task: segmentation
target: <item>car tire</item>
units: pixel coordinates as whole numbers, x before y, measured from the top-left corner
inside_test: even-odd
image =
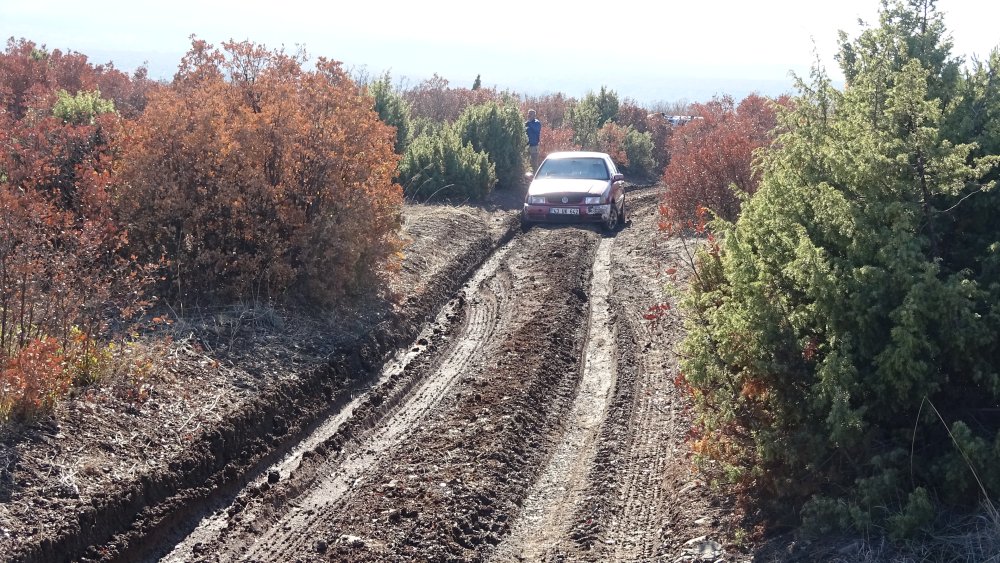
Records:
[[[520,223],[521,232],[527,232],[532,227],[533,223],[527,219],[522,215]]]
[[[607,221],[603,222],[602,226],[605,233],[613,233],[617,230],[620,219],[619,212],[617,207],[612,207],[612,211]]]
[[[620,230],[624,229],[627,224],[626,205],[626,199],[624,195],[623,195],[617,222],[617,229]]]

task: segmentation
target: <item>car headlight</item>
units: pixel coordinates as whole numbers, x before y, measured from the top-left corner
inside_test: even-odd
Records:
[[[545,196],[528,196],[528,203],[538,205],[547,203]]]
[[[601,197],[599,196],[587,196],[589,197],[585,197],[584,203],[588,205],[596,205],[601,203]]]

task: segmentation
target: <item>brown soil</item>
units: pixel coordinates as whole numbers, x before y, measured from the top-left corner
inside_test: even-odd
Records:
[[[732,542],[734,525],[728,503],[706,487],[692,468],[685,438],[689,427],[685,398],[674,386],[681,326],[675,314],[653,323],[643,318],[652,305],[671,301],[664,270],[679,263],[678,246],[657,233],[657,187],[645,187],[628,192],[629,225],[615,234],[573,225],[519,229],[516,194],[500,193],[486,206],[407,206],[403,228],[411,241],[393,293],[406,296],[400,303],[373,300],[333,319],[305,319],[261,307],[189,312],[171,328],[176,336],[144,402],[127,401],[107,388],[94,387],[62,404],[51,418],[4,428],[0,437],[0,559],[18,561],[314,561],[523,561],[733,561],[751,558]]]

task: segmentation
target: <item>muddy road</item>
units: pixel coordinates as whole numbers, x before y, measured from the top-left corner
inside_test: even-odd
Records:
[[[680,323],[674,315],[652,324],[644,316],[652,305],[668,302],[666,269],[677,265],[679,249],[656,233],[656,191],[646,190],[629,194],[630,225],[613,235],[578,226],[535,227],[502,246],[472,277],[412,344],[385,366],[378,381],[232,498],[196,522],[189,522],[141,555],[147,560],[184,561],[400,561],[423,560],[553,561],[562,560],[631,561],[724,556],[723,547],[708,537],[724,515],[698,492],[703,488],[692,472],[683,441],[687,425],[682,401],[673,385]]]
[[[628,225],[611,235],[586,226],[540,226],[501,240],[501,227],[514,218],[509,209],[498,214],[427,208],[410,217],[411,253],[402,278],[412,284],[454,275],[468,281],[404,333],[416,335],[360,386],[332,387],[323,376],[315,393],[289,394],[289,404],[260,410],[265,433],[248,448],[226,434],[212,434],[210,442],[238,452],[245,463],[239,471],[220,454],[199,457],[183,467],[193,487],[159,494],[155,477],[146,477],[111,513],[124,525],[89,515],[113,533],[102,543],[82,543],[84,538],[107,533],[80,517],[79,524],[33,512],[16,494],[0,514],[0,524],[36,518],[30,530],[7,532],[16,561],[51,560],[53,554],[80,561],[722,561],[747,559],[726,539],[732,529],[727,506],[694,473],[685,439],[689,426],[685,398],[674,385],[682,321],[672,312],[653,323],[646,317],[652,306],[672,302],[668,271],[681,265],[684,248],[658,234],[658,188],[633,189],[627,196]],[[80,505],[100,496],[98,481],[49,507]],[[299,397],[312,397],[325,414],[297,427],[304,403]],[[52,459],[55,446],[42,439],[35,457]],[[45,525],[65,530],[44,541]],[[237,433],[251,421],[252,413],[233,426]],[[148,412],[135,417],[155,425]],[[20,464],[30,469],[26,447]],[[166,479],[180,479],[168,466]],[[215,475],[202,485],[200,474]],[[65,548],[79,543],[77,555]],[[156,495],[166,500],[146,505]]]

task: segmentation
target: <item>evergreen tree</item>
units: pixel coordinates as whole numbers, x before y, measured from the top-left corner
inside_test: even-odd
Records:
[[[74,96],[69,94],[66,90],[58,90],[57,99],[53,107],[53,115],[66,123],[76,125],[93,125],[97,116],[106,113],[113,113],[115,110],[113,101],[102,98],[99,91],[93,91],[89,92],[81,91]]]
[[[494,164],[498,187],[509,188],[518,185],[525,172],[523,153],[527,140],[523,122],[515,103],[501,103],[490,101],[483,104],[468,107],[454,124],[455,130],[459,135],[463,143],[468,143],[477,151],[485,152],[489,157],[490,162]]]
[[[494,165],[490,161],[488,155],[475,149],[468,143],[463,142],[453,128],[446,126],[416,137],[407,149],[399,165],[401,183],[408,198],[420,201],[427,201],[435,199],[480,199],[490,193],[497,181]]]
[[[917,59],[929,73],[928,88],[930,97],[947,104],[954,93],[960,74],[961,60],[950,56],[952,41],[947,33],[942,14],[936,11],[936,0],[881,0],[882,7],[879,16],[879,27],[867,29],[855,40],[850,40],[844,32],[840,32],[840,51],[837,58],[847,81],[850,85],[859,74],[876,70],[869,66],[875,58],[883,60],[882,73],[888,86],[892,83],[891,73],[898,72],[907,61]]]
[[[855,42],[842,41],[841,63],[849,84],[844,92],[835,91],[821,69],[814,71],[812,85],[799,82],[800,95],[780,118],[781,135],[763,160],[761,185],[735,224],[716,223],[722,239],[702,253],[698,275],[686,302],[691,313],[683,369],[698,406],[699,452],[721,463],[727,476],[782,504],[808,501],[804,513],[813,523],[865,526],[878,521],[903,536],[933,517],[929,498],[973,503],[981,491],[964,459],[969,456],[988,494],[1000,493],[1000,432],[976,419],[976,408],[995,407],[1000,399],[1000,303],[996,280],[951,260],[947,249],[970,207],[967,195],[990,190],[986,176],[998,162],[997,157],[976,155],[976,144],[945,136],[947,100],[957,100],[959,81],[951,79],[949,47],[931,1],[884,4],[879,28],[865,30]],[[982,255],[965,258],[968,263],[996,261],[997,235],[993,229],[993,246],[981,245]],[[952,438],[933,411],[945,412]],[[909,18],[919,4],[922,16]]]
[[[597,150],[599,145],[598,131],[607,123],[615,120],[618,115],[620,104],[617,93],[602,86],[598,93],[588,92],[583,99],[570,107],[568,118],[574,130],[574,142],[585,150]]]
[[[599,128],[609,121],[613,121],[617,118],[620,106],[620,102],[617,93],[602,86],[598,93],[589,92],[580,103],[583,105],[592,105],[596,110],[598,117],[597,124]]]
[[[410,111],[408,105],[401,95],[392,89],[390,75],[387,71],[379,80],[372,83],[369,87],[369,93],[374,99],[374,109],[378,114],[381,121],[396,128],[396,139],[394,145],[394,153],[399,154],[404,153],[410,141],[412,129]]]

